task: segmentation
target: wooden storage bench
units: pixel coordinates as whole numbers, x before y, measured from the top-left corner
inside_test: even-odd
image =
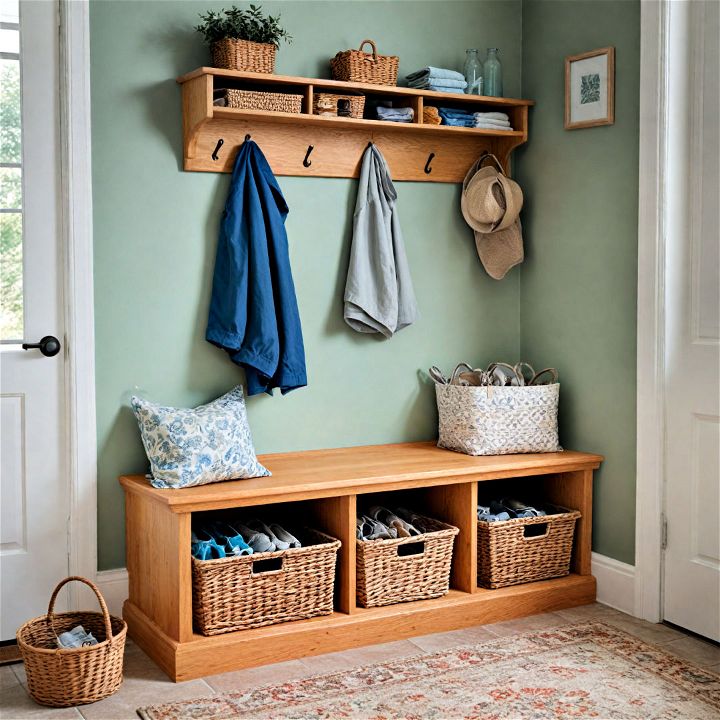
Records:
[[[598,455],[574,452],[483,457],[472,457],[437,448],[433,443],[410,443],[266,455],[259,458],[273,473],[272,477],[226,482],[178,490],[154,489],[143,476],[120,477],[126,496],[126,526],[129,596],[122,611],[132,638],[172,679],[179,681],[237,669],[497,621],[594,602],[597,587],[591,572],[592,475],[604,458]],[[192,515],[212,510],[280,505],[320,531],[340,539],[333,615],[210,636],[202,636],[193,629],[190,533]],[[358,501],[405,505],[459,528],[453,555],[450,593],[439,598],[364,609],[356,603],[355,517]],[[541,493],[549,502],[581,511],[575,535],[570,576],[487,591],[477,586],[477,507],[478,482],[498,484],[496,488],[522,497],[523,492]]]

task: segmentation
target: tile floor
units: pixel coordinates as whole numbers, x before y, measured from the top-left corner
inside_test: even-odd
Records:
[[[136,645],[128,641],[125,658],[125,681],[116,695],[95,704],[66,709],[49,709],[36,705],[26,694],[24,669],[21,664],[0,667],[0,719],[5,720],[23,720],[27,718],[69,718],[93,720],[137,720],[136,708],[147,705],[254,687],[285,680],[341,670],[425,652],[434,652],[458,646],[524,632],[598,619],[614,625],[642,639],[662,646],[676,655],[720,672],[720,648],[662,625],[655,625],[642,621],[600,604],[586,606],[457,631],[436,634],[348,651],[334,653],[285,662],[274,665],[211,676],[181,683],[172,683]]]

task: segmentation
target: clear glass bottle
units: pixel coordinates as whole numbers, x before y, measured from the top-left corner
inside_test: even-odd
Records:
[[[484,86],[484,92],[486,96],[495,97],[502,97],[503,93],[502,76],[502,67],[498,55],[499,50],[496,48],[488,48],[487,55],[483,66]]]
[[[467,85],[464,93],[471,94],[481,95],[483,91],[482,87],[483,83],[483,66],[478,55],[478,49],[466,49],[466,58],[464,68],[464,75]]]

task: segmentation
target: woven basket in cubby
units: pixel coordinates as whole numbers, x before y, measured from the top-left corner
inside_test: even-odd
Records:
[[[356,567],[357,601],[363,607],[372,607],[443,596],[448,592],[454,539],[459,529],[433,519],[423,518],[423,524],[433,529],[414,537],[383,540],[356,541]]]

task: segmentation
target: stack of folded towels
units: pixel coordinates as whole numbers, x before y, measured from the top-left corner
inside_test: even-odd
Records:
[[[406,76],[409,87],[417,89],[424,89],[443,92],[459,93],[463,93],[467,86],[464,76],[460,73],[456,71],[428,66]]]
[[[475,120],[474,115],[471,111],[440,107],[438,110],[439,114],[442,119],[442,124],[450,126],[469,127],[475,127]]]
[[[378,106],[376,109],[378,120],[411,123],[414,117],[414,112],[412,108],[407,107],[397,108]]]
[[[501,112],[476,112],[473,114],[474,120],[474,127],[487,129],[500,130],[512,130],[509,120],[509,116],[505,113]]]

